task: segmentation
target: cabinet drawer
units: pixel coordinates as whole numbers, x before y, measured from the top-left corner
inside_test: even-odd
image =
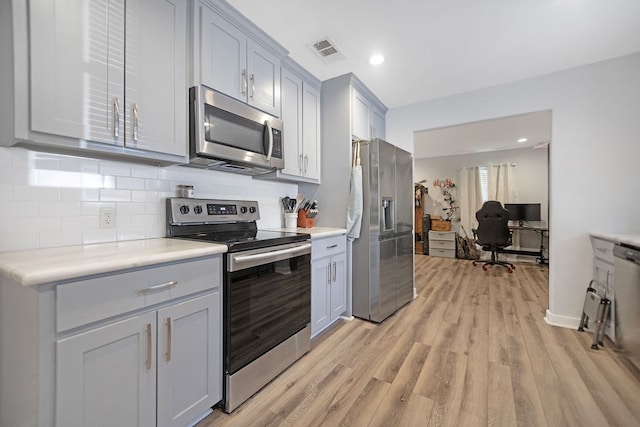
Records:
[[[615,263],[613,253],[614,243],[603,239],[592,237],[592,244],[594,252],[595,257],[611,264]]]
[[[222,283],[222,264],[220,255],[212,258],[161,266],[116,274],[59,285],[56,289],[56,331],[59,332],[160,303],[218,286]]]
[[[451,231],[447,232],[429,231],[429,240],[438,240],[455,241],[455,232],[451,232]]]
[[[311,254],[312,260],[323,258],[327,256],[332,256],[339,253],[346,251],[346,235],[339,235],[339,236],[317,239],[311,241],[312,247]]]
[[[433,251],[430,247],[429,254],[431,256],[440,257],[451,258],[455,258],[455,250],[453,249],[433,249]]]
[[[450,249],[454,250],[455,248],[455,241],[437,240],[431,240],[430,238],[429,243],[429,250],[438,249]]]

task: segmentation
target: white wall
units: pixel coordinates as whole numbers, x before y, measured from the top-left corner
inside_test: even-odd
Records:
[[[588,235],[590,231],[621,233],[640,230],[640,201],[636,187],[636,173],[640,151],[640,53],[521,81],[393,109],[387,113],[387,133],[389,140],[405,145],[412,140],[414,131],[548,109],[552,110],[552,142],[550,148],[550,248],[551,253],[549,310],[546,318],[550,323],[577,326],[581,311],[584,293],[592,272],[592,253]]]
[[[177,166],[157,167],[128,163],[67,156],[32,151],[17,147],[0,147],[0,252],[6,251],[162,237],[166,235],[165,199],[176,195],[176,184],[194,184],[196,197],[212,198],[258,200],[261,217],[257,224],[261,228],[282,227],[282,210],[279,200],[283,195],[296,196],[298,185],[251,179],[247,176]],[[116,229],[99,229],[99,207],[116,207]]]

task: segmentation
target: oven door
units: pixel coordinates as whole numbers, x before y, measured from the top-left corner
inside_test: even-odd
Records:
[[[310,259],[311,245],[307,242],[300,242],[273,247],[227,254],[227,266],[225,282],[224,331],[225,374],[233,374],[310,324],[310,310],[311,276]]]

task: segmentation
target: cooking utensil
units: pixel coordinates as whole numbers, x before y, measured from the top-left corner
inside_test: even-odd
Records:
[[[298,193],[296,200],[296,203],[294,207],[293,212],[297,212],[299,207],[300,207],[305,198],[303,194],[302,193]]]
[[[289,213],[290,211],[290,199],[288,196],[284,196],[286,197],[282,198],[282,203],[284,210],[284,212]]]

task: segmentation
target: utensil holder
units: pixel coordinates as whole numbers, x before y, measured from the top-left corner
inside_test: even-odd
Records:
[[[315,225],[315,217],[313,218],[307,218],[305,210],[300,210],[298,213],[297,223],[298,227],[307,228],[313,228]]]
[[[285,227],[286,228],[297,228],[298,214],[298,213],[293,212],[295,213],[284,213]]]

